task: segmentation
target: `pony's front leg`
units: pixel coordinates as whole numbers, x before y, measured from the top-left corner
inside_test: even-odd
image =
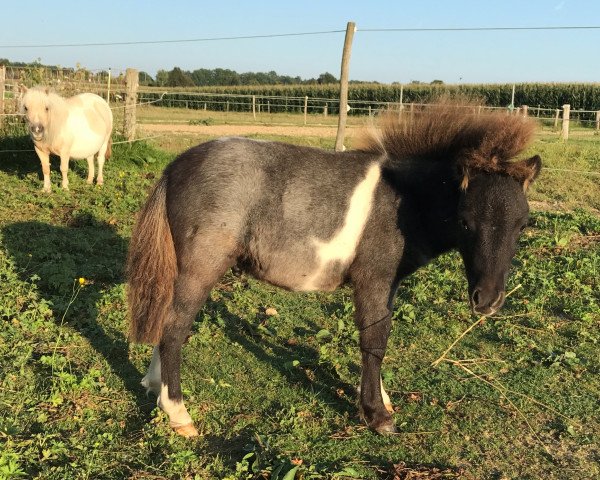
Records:
[[[60,168],[62,176],[62,188],[65,190],[69,190],[68,171],[69,164],[69,160],[70,158],[68,154],[61,154],[60,157],[61,162],[60,163]]]
[[[49,193],[51,190],[50,171],[50,167],[49,154],[39,149],[35,145],[35,150],[40,160],[42,168],[43,178],[43,191]]]
[[[94,179],[94,175],[95,171],[94,166],[94,155],[90,155],[92,156],[87,157],[88,168],[88,172],[87,181],[86,179],[87,184],[92,184]]]
[[[384,357],[391,328],[391,300],[393,291],[389,284],[376,286],[378,282],[360,282],[363,286],[359,285],[355,287],[355,320],[360,333],[360,346],[362,361],[362,368],[361,383],[359,392],[360,398],[361,413],[365,421],[370,428],[382,434],[396,432],[390,412],[391,408],[389,398],[383,389],[381,378],[381,365]]]

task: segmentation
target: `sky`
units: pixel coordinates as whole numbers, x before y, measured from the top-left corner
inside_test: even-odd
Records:
[[[600,81],[600,29],[574,30],[428,32],[368,32],[367,29],[413,28],[600,26],[600,0],[389,0],[301,0],[204,1],[106,0],[102,2],[29,0],[4,2],[1,9],[0,58],[28,62],[39,59],[42,63],[70,67],[80,65],[93,70],[136,68],[154,75],[158,69],[171,70],[175,65],[185,70],[227,68],[240,72],[275,70],[278,74],[313,78],[326,71],[339,76],[344,33],[286,37],[180,43],[75,47],[39,47],[46,45],[191,39],[344,30],[348,21],[356,22],[350,67],[350,79],[385,83],[441,80],[447,83],[474,83]]]

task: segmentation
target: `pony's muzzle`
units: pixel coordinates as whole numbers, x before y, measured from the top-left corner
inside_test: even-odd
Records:
[[[471,305],[474,313],[482,315],[492,315],[502,307],[504,303],[506,294],[504,290],[488,289],[484,289],[479,287],[475,288],[471,296]]]
[[[44,132],[44,127],[42,124],[38,123],[36,124],[31,124],[30,127],[30,131],[33,137],[37,139],[42,137]]]

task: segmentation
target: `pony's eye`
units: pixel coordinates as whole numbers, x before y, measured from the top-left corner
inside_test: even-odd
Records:
[[[466,220],[465,219],[461,219],[459,223],[460,223],[461,228],[466,231],[470,230],[469,229],[469,226]]]
[[[527,223],[526,223],[522,225],[521,224],[520,231],[521,232],[523,232],[527,227]]]
[[[49,111],[49,107],[45,107],[45,111],[48,112]]]
[[[24,106],[24,111],[28,111],[28,107],[26,106]]]

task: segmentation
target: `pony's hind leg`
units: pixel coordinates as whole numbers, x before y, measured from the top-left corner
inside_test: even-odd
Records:
[[[93,182],[95,170],[94,169],[94,155],[90,155],[92,156],[87,157],[88,169],[87,184],[92,184]]]
[[[97,155],[98,171],[96,182],[99,185],[103,185],[104,181],[103,176],[103,169],[107,152],[109,139],[101,146],[101,147]]]
[[[165,327],[159,345],[160,391],[158,401],[159,407],[168,414],[171,426],[178,434],[188,437],[198,435],[193,422],[183,402],[180,378],[181,355],[182,347],[189,335],[191,327],[197,313],[204,303],[211,289],[233,262],[230,252],[219,251],[219,243],[210,242],[201,249],[193,248],[196,252],[200,251],[205,257],[198,261],[199,255],[183,255],[186,261],[180,263],[180,271],[176,280],[172,312],[172,320]],[[147,388],[154,389],[157,370],[156,366],[146,377]]]

